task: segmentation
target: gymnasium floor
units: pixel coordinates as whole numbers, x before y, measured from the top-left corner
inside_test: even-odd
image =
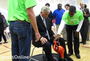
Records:
[[[75,55],[76,54],[74,54],[69,57],[73,57],[71,58],[75,61],[90,61],[90,41],[87,41],[85,45],[84,45],[80,43],[80,53],[81,59],[77,59]],[[0,61],[12,61],[11,56],[11,39],[10,38],[6,40],[8,40],[8,43],[4,44],[0,44]],[[33,55],[41,54],[42,52],[42,48],[35,48]],[[32,45],[31,45],[31,51],[32,53],[32,49],[35,47]],[[52,53],[57,53],[53,50],[52,48]],[[67,49],[67,44],[66,47]],[[2,42],[4,42],[3,40]],[[66,42],[65,41],[65,43],[66,43]],[[67,50],[68,52],[68,49]]]
[[[11,41],[12,40],[8,39],[8,43],[4,44],[0,44],[0,61],[12,61],[10,57],[11,57]],[[72,57],[74,61],[90,61],[90,40],[89,42],[88,40],[86,45],[80,44],[80,51],[81,59],[77,59],[75,55],[70,56]],[[41,54],[42,52],[42,48],[35,48],[33,55]],[[34,46],[32,44],[31,46],[31,53],[32,51],[32,50]],[[52,52],[55,53],[57,53],[53,50],[52,48]],[[3,42],[3,41],[2,40],[2,42]],[[66,45],[66,47],[67,47],[67,46]]]

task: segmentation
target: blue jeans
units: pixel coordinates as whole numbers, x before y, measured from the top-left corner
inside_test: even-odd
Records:
[[[24,22],[15,21],[11,21],[10,24],[10,29],[12,44],[12,61],[29,61],[30,49],[31,45],[32,33],[32,28],[30,23]]]

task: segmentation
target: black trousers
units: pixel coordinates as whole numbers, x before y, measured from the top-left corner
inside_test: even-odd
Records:
[[[1,41],[2,36],[4,40],[6,43],[6,36],[4,34],[4,30],[0,30],[0,43]]]
[[[72,41],[72,34],[73,32],[74,42],[74,50],[75,54],[79,54],[79,34],[77,38],[75,35],[74,29],[75,30],[76,30],[78,25],[70,26],[71,25],[66,25],[67,38],[67,42],[69,51],[71,53],[73,53],[73,49],[72,46],[73,48]]]
[[[43,47],[43,49],[45,52],[46,56],[48,60],[49,61],[53,61],[53,55],[52,57],[51,47],[50,43],[53,43],[54,37],[53,36],[49,38],[51,39],[49,40],[44,44],[42,45],[41,42],[41,41],[36,42],[32,43],[34,44],[34,46],[38,47],[42,46]],[[65,50],[64,57],[67,57],[66,49],[64,39],[62,38],[60,38],[59,43],[60,41],[60,45],[64,47]],[[47,37],[46,36],[46,38],[47,38]]]
[[[89,26],[82,26],[81,30],[80,31],[81,36],[83,44],[84,43],[86,43],[87,35]]]

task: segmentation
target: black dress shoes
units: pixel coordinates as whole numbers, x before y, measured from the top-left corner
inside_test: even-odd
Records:
[[[74,53],[69,53],[66,55],[70,56]]]
[[[85,45],[87,43],[85,42],[82,44]]]
[[[8,43],[8,41],[3,42],[6,43]]]
[[[79,42],[79,43],[83,43],[84,46],[86,44],[86,42],[81,42],[83,41]]]
[[[75,54],[78,59],[80,59],[80,55],[79,54]]]

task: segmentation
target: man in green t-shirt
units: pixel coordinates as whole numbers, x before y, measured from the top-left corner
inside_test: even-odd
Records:
[[[30,49],[31,44],[32,32],[32,26],[35,32],[36,42],[40,39],[41,36],[40,35],[38,31],[38,29],[36,21],[35,15],[33,11],[33,8],[36,4],[36,0],[8,0],[8,20],[10,25],[10,29],[12,44],[12,61],[29,61]]]
[[[62,20],[58,30],[57,35],[55,39],[56,41],[59,37],[59,35],[63,29],[65,24],[66,24],[67,40],[67,42],[69,51],[68,56],[72,55],[73,53],[72,45],[73,47],[72,42],[72,33],[73,31],[74,41],[74,51],[77,58],[80,59],[79,50],[79,32],[82,26],[83,21],[84,19],[82,11],[78,10],[77,11],[75,6],[70,6],[70,7],[69,11],[65,12],[62,18]]]

